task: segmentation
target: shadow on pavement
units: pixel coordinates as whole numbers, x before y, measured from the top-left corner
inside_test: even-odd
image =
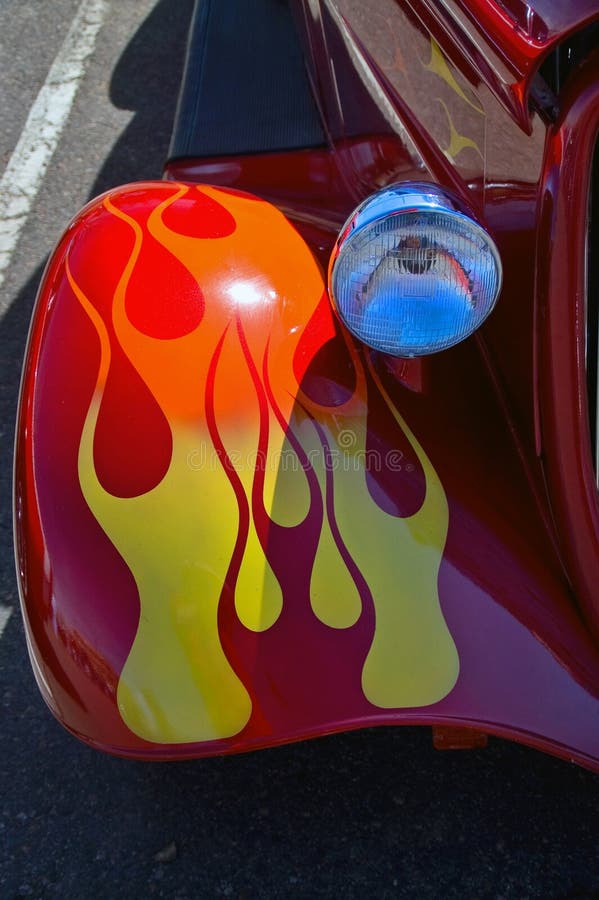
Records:
[[[89,199],[112,187],[131,181],[160,178],[168,149],[184,59],[188,27],[194,0],[161,0],[142,24],[125,49],[113,73],[110,84],[110,99],[117,108],[132,110],[136,113],[116,144],[94,182]],[[2,499],[0,513],[0,603],[17,608],[12,558],[12,522],[11,495],[13,438],[20,373],[31,314],[37,290],[45,265],[45,260],[21,290],[0,322],[0,444],[0,495]]]

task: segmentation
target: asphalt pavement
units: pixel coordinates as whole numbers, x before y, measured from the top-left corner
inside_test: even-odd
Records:
[[[12,256],[0,294],[0,627],[0,799],[0,898],[140,898],[317,898],[576,898],[599,897],[599,777],[568,763],[507,742],[492,739],[485,750],[438,753],[432,747],[429,730],[409,728],[368,730],[241,756],[172,764],[139,763],[110,758],[79,744],[56,723],[41,701],[28,663],[14,575],[11,522],[11,456],[20,367],[37,286],[47,257],[65,224],[90,197],[118,183],[160,176],[172,124],[191,0],[112,0],[82,77],[78,93]],[[80,0],[0,0],[0,177],[27,123],[28,113],[67,34]]]

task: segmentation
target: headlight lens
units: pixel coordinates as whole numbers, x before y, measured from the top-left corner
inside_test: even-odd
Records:
[[[370,197],[351,216],[341,233],[332,256],[329,277],[330,293],[339,316],[352,333],[368,345],[395,356],[410,357],[429,354],[452,346],[470,335],[491,312],[501,287],[501,265],[498,252],[490,236],[470,215],[458,207],[458,201],[435,185],[410,183],[391,186]]]

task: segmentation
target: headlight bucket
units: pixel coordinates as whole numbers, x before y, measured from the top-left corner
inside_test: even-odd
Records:
[[[499,254],[493,241],[485,230],[455,197],[436,185],[425,183],[399,183],[377,192],[360,205],[344,226],[334,248],[329,269],[329,292],[337,313],[348,329],[365,344],[399,358],[421,356],[451,347],[473,333],[492,311],[501,287],[502,272]]]

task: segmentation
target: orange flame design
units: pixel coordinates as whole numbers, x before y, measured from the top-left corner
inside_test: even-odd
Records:
[[[158,484],[138,497],[116,497],[103,488],[94,466],[94,436],[111,362],[111,345],[105,322],[67,264],[68,281],[99,335],[101,359],[95,391],[83,429],[79,453],[79,478],[88,505],[130,568],[139,589],[141,611],[137,633],[119,680],[117,704],[129,729],[148,740],[166,743],[201,742],[232,737],[244,729],[252,713],[251,686],[233,669],[219,632],[220,603],[225,589],[234,592],[236,615],[247,631],[259,633],[273,628],[285,605],[279,568],[287,563],[273,552],[269,528],[275,523],[289,539],[286,553],[292,556],[295,528],[307,519],[316,503],[322,510],[320,533],[310,576],[310,600],[315,617],[331,629],[349,629],[358,621],[366,600],[374,605],[375,631],[366,660],[359,660],[365,697],[378,708],[432,704],[447,694],[457,679],[459,658],[440,609],[436,581],[447,530],[448,511],[444,491],[426,455],[393,405],[373,368],[367,373],[409,441],[426,477],[426,495],[418,512],[403,518],[386,513],[369,495],[365,471],[368,399],[367,374],[354,347],[348,346],[357,380],[352,396],[342,406],[326,407],[311,400],[300,387],[311,358],[300,352],[300,338],[323,297],[323,280],[307,246],[278,210],[259,200],[208,187],[175,186],[140,225],[134,203],[123,202],[124,193],[104,200],[105,209],[130,228],[136,240],[111,304],[115,336],[167,419],[173,438],[170,466]],[[202,290],[203,307],[188,331],[162,338],[137,330],[127,312],[128,291],[146,240],[156,241],[185,267]],[[235,221],[234,231],[213,238],[174,231],[174,209],[198,196],[224,207]],[[326,461],[332,450],[343,464],[331,467]]]

